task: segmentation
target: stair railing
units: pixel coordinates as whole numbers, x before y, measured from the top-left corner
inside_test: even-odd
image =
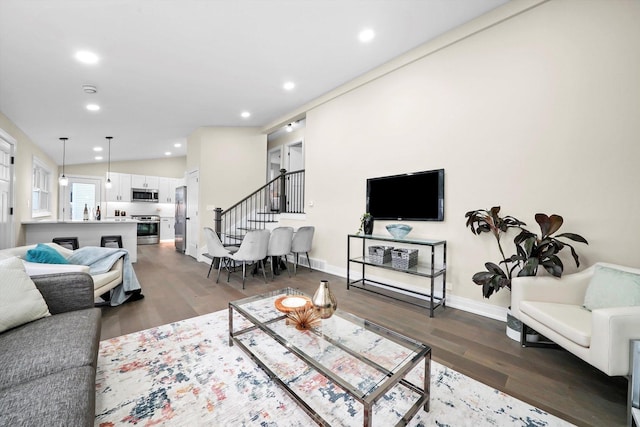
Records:
[[[280,169],[280,175],[226,210],[219,208],[214,209],[214,227],[224,245],[239,245],[247,232],[251,230],[264,229],[268,223],[276,222],[276,215],[283,213],[304,213],[304,170],[296,171],[287,173],[285,169]]]

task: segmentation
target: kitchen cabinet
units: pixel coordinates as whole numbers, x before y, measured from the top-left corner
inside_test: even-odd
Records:
[[[176,187],[183,185],[184,180],[177,178],[159,177],[159,203],[175,203],[175,191]]]
[[[163,241],[170,240],[174,240],[175,236],[175,232],[174,227],[175,218],[171,217],[161,217],[160,224],[160,240]]]
[[[131,202],[131,175],[127,174],[110,172],[105,179],[110,179],[112,184],[112,189],[106,189],[106,198],[108,202]]]
[[[159,190],[159,177],[155,176],[131,175],[131,187],[139,189],[146,189]]]

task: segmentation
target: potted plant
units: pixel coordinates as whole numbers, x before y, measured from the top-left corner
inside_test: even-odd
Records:
[[[565,247],[569,247],[577,268],[579,264],[579,256],[572,245],[558,238],[562,238],[582,243],[589,244],[585,238],[575,233],[564,233],[553,236],[559,230],[563,223],[563,217],[554,214],[549,216],[540,212],[534,216],[540,228],[540,236],[524,228],[525,223],[513,217],[509,216],[503,218],[499,216],[500,207],[494,207],[490,210],[479,210],[466,212],[467,225],[474,234],[478,235],[484,232],[491,232],[496,239],[502,258],[498,265],[489,261],[485,265],[486,271],[475,273],[472,279],[476,284],[482,286],[483,296],[487,298],[504,287],[511,289],[511,282],[514,272],[518,267],[517,276],[536,276],[541,265],[549,274],[560,278],[565,267],[558,255]],[[521,231],[514,239],[516,253],[507,258],[501,244],[501,238],[510,228],[517,228]],[[507,318],[507,334],[513,339],[518,340],[522,324],[508,313]],[[535,337],[531,336],[527,340],[534,341]],[[536,332],[531,330],[532,336]]]
[[[563,218],[558,215],[554,215],[548,216],[539,212],[535,217],[536,222],[539,224],[541,232],[539,237],[535,234],[523,228],[520,233],[514,240],[517,250],[517,255],[512,256],[512,261],[522,263],[522,267],[517,276],[536,276],[540,265],[550,274],[556,277],[561,277],[564,267],[562,262],[557,254],[566,247],[569,247],[576,266],[580,267],[579,257],[573,246],[566,242],[561,241],[557,238],[564,238],[589,245],[587,241],[584,237],[574,233],[564,233],[553,236],[563,224]]]
[[[358,231],[357,234],[359,234],[364,231],[365,236],[366,235],[371,235],[373,231],[374,218],[371,214],[367,212],[362,215],[360,219],[360,226]]]
[[[512,216],[500,217],[500,207],[496,206],[488,210],[481,209],[467,212],[465,216],[467,219],[466,226],[470,228],[473,234],[478,235],[484,232],[492,234],[496,240],[502,259],[499,263],[504,266],[504,268],[491,262],[484,263],[487,271],[475,273],[472,279],[473,282],[483,287],[483,296],[487,298],[504,287],[511,288],[511,280],[514,269],[519,265],[517,263],[506,257],[501,242],[502,238],[510,228],[520,228],[526,225],[525,223]]]

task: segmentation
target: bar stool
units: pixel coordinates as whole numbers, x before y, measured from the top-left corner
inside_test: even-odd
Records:
[[[123,246],[122,241],[122,237],[119,235],[112,235],[108,236],[102,236],[101,238],[101,242],[100,246],[103,247],[115,247],[122,248]]]
[[[56,237],[52,239],[52,242],[57,244],[68,249],[75,250],[79,248],[78,238],[76,237]]]

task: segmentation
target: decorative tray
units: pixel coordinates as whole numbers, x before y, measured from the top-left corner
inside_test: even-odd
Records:
[[[280,311],[285,313],[289,313],[293,311],[311,307],[312,305],[310,298],[302,295],[286,295],[278,298],[274,302],[276,309]]]

